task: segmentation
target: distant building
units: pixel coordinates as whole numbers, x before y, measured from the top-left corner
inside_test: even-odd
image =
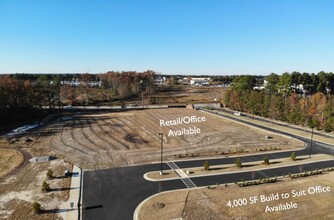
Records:
[[[165,85],[166,83],[166,77],[158,76],[154,79],[155,84],[160,85]]]
[[[208,86],[209,84],[210,81],[211,83],[211,78],[191,78],[190,83],[191,86]]]
[[[266,81],[265,79],[262,85],[260,85],[253,87],[253,90],[261,90],[265,89],[268,83],[267,79]]]
[[[102,86],[102,82],[101,80],[99,81],[86,81],[88,82],[81,81],[78,79],[71,79],[73,80],[61,81],[61,85],[68,85],[72,87],[78,87],[82,86],[93,87],[100,87]]]
[[[188,85],[190,84],[190,79],[192,78],[188,77],[185,77],[178,80],[178,82],[179,84]]]

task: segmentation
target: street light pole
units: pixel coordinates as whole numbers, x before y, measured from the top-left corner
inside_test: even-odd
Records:
[[[142,109],[144,109],[144,92],[142,90]]]
[[[160,175],[164,174],[163,173],[162,167],[163,157],[163,133],[158,133],[159,135],[160,140],[161,144],[161,164],[160,169],[161,167],[160,171]]]
[[[312,149],[313,135],[314,127],[312,127],[311,139],[310,146],[309,154],[309,158],[311,158]]]

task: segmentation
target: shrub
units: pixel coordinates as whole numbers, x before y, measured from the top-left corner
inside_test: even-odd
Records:
[[[240,158],[236,158],[238,159],[235,161],[236,166],[240,168],[242,168],[242,163]]]
[[[53,177],[53,171],[50,169],[48,169],[47,174],[48,179],[52,179]]]
[[[34,213],[38,214],[41,213],[41,206],[38,202],[34,201],[32,205],[32,206]]]
[[[209,162],[206,160],[203,165],[204,169],[205,170],[209,170]]]
[[[295,152],[293,152],[290,157],[294,162],[296,160],[296,156]]]
[[[48,183],[44,180],[42,184],[42,191],[45,192],[49,192],[50,191],[50,187]]]
[[[270,165],[269,164],[269,159],[268,155],[265,155],[264,158],[264,164]]]
[[[325,132],[329,132],[333,131],[334,127],[333,129],[333,120],[327,120],[324,125],[324,130]]]

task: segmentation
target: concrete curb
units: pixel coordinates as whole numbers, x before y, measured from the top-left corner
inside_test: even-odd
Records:
[[[64,220],[80,220],[82,215],[82,209],[80,208],[82,203],[82,195],[81,197],[82,191],[82,181],[83,177],[82,176],[82,172],[81,168],[75,165],[73,165],[70,188],[69,197],[67,201],[61,205],[60,210],[65,210],[65,212],[60,214]],[[71,205],[72,203],[73,207],[72,209]]]
[[[229,113],[219,111],[219,109],[216,109],[215,112],[210,112],[212,111],[202,109],[201,111],[202,111],[213,114],[214,115],[220,115],[221,117],[228,116],[239,119],[242,121],[246,122],[250,122],[261,126],[268,127],[268,125],[260,124],[263,123],[273,123],[277,124],[275,126],[281,127],[279,129],[275,128],[273,129],[283,132],[287,133],[303,138],[309,138],[309,135],[306,135],[295,133],[294,132],[303,132],[299,130],[301,129],[309,133],[312,131],[309,129],[307,129],[303,127],[294,126],[294,125],[289,123],[285,123],[285,124],[279,121],[274,120],[266,118],[256,117],[254,119],[259,122],[254,122],[254,120],[245,119],[241,117],[234,117],[233,115],[229,115]],[[323,140],[326,139],[333,139],[334,137],[333,135],[327,133],[315,131],[313,140],[317,141],[322,143],[331,145],[332,141],[333,140]],[[258,120],[266,120],[266,122],[262,122]],[[289,131],[285,129],[289,129],[293,131],[293,132]],[[323,137],[324,134],[327,137]],[[284,126],[288,126],[287,128]],[[233,119],[228,119],[231,120]]]
[[[250,116],[257,120],[267,120],[269,124],[269,121],[280,125],[281,126],[288,126],[292,129],[299,129],[306,130],[309,132],[311,132],[312,129],[311,128],[298,125],[294,125],[294,124],[278,120],[264,117],[262,116],[251,114],[246,113],[250,118]],[[324,135],[328,137],[329,138],[334,138],[334,133],[327,133],[322,130],[315,130],[314,133],[316,135]],[[224,109],[227,111],[229,111],[231,113],[235,112],[234,110],[226,107],[222,109]]]
[[[154,197],[158,196],[162,194],[173,192],[182,191],[196,190],[204,188],[208,188],[208,186],[201,186],[203,187],[188,188],[173,190],[166,191],[158,193],[155,194],[148,197],[139,204],[136,208],[133,215],[133,220],[138,220],[138,215],[141,208],[147,201]],[[286,178],[283,176],[277,176],[277,178],[281,179]],[[233,185],[233,183],[224,183],[227,185]]]
[[[174,190],[170,190],[162,192],[157,193],[148,197],[141,202],[136,208],[133,215],[133,220],[138,220],[138,215],[139,211],[144,204],[149,200],[154,197],[159,195],[172,192],[183,191],[195,190],[203,188],[205,188],[208,186],[203,186],[203,187],[187,188]]]
[[[82,206],[83,202],[82,204],[83,198],[83,179],[84,173],[80,167],[79,166],[80,172],[80,189],[78,201],[77,207],[78,205],[78,218],[77,218],[78,220],[82,219]]]
[[[308,144],[304,142],[303,141],[304,145],[302,148],[294,149],[283,150],[279,150],[273,151],[275,150],[269,151],[263,151],[255,153],[247,153],[236,155],[232,155],[214,156],[203,157],[184,159],[178,159],[172,161],[174,162],[185,162],[189,161],[208,160],[220,159],[229,158],[236,158],[240,157],[240,158],[244,157],[260,155],[274,154],[288,152],[296,152],[300,151],[305,150],[308,145]],[[152,162],[149,164],[159,164],[162,162]],[[132,166],[136,166],[138,165],[134,165]]]
[[[334,159],[333,157],[333,159],[319,160],[310,162],[293,164],[274,167],[260,168],[258,169],[246,170],[232,171],[221,173],[206,174],[198,175],[188,176],[189,179],[193,178],[209,176],[213,176],[229,174],[237,173],[241,173],[253,171],[259,171],[273,169],[286,167],[290,167],[292,166],[310,164],[320,162],[333,161]],[[146,180],[154,182],[166,181],[180,179],[180,177],[174,177],[162,179],[153,179],[146,176],[145,178],[145,175],[148,173],[144,174],[144,177]]]
[[[253,128],[259,130],[270,133],[276,135],[282,136],[288,138],[297,140],[303,143],[305,143],[304,142],[288,135],[278,133],[272,132],[274,131],[269,131],[265,129],[257,127],[258,126],[249,125],[245,123],[235,120],[225,117],[224,114],[222,114],[216,111],[217,112],[209,112],[211,111],[201,109],[200,111],[205,113],[210,114],[217,117],[222,117],[227,120],[229,120],[235,123],[236,123]],[[247,122],[246,120],[240,119],[241,120]],[[262,125],[262,126],[267,127],[267,126]],[[255,124],[257,123],[251,122]],[[298,136],[300,135],[295,135]]]

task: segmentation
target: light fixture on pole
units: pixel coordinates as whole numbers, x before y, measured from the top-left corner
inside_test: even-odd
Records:
[[[160,140],[161,144],[161,163],[160,166],[161,164],[160,169],[160,175],[163,175],[162,163],[163,161],[163,133],[158,133],[159,135]]]

